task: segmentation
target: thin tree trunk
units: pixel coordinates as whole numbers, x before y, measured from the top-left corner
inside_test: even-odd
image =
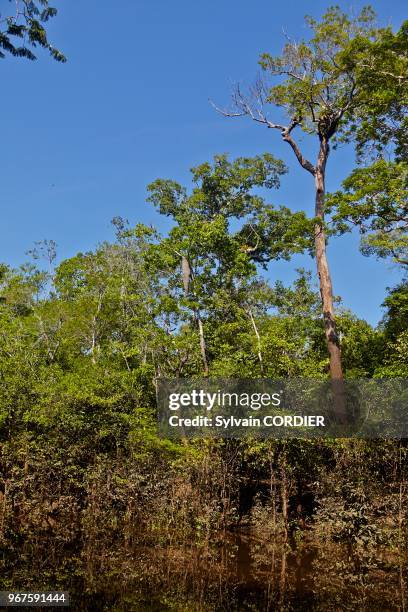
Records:
[[[286,451],[284,447],[280,460],[281,492],[282,515],[284,527],[284,542],[286,543],[288,539],[288,484],[287,480],[286,459]]]
[[[258,353],[258,357],[260,365],[260,369],[262,374],[264,373],[263,360],[262,351],[261,340],[259,332],[254,318],[251,309],[248,309],[247,313],[250,319],[257,339]]]
[[[316,196],[315,203],[315,217],[320,220],[315,224],[315,245],[317,266],[323,310],[326,339],[330,358],[330,373],[332,378],[337,379],[342,379],[343,375],[341,359],[341,353],[334,315],[332,282],[327,258],[326,245],[326,234],[323,226],[324,220],[325,176],[325,171],[326,163],[329,152],[328,144],[323,137],[321,144],[315,177]]]
[[[316,258],[323,312],[323,316],[327,346],[329,355],[330,371],[330,376],[333,382],[334,404],[336,415],[340,420],[344,420],[345,414],[345,401],[341,352],[340,344],[336,326],[333,302],[333,293],[331,275],[327,257],[326,242],[326,233],[324,227],[325,203],[325,176],[326,164],[329,153],[329,146],[327,140],[322,136],[319,155],[315,173],[315,186],[316,190],[315,203],[315,216],[318,220],[315,225],[315,246]]]
[[[269,461],[270,483],[270,489],[269,493],[272,506],[272,512],[273,528],[274,534],[276,531],[276,493],[275,476],[273,466],[274,454],[273,450],[269,450]]]
[[[207,377],[209,376],[209,369],[207,357],[206,343],[204,333],[203,324],[199,315],[197,315],[197,319],[199,332],[200,342],[200,348],[204,369],[204,376]]]
[[[279,590],[279,605],[278,610],[284,610],[286,606],[285,605],[286,588],[287,580],[286,581],[287,573],[287,555],[288,551],[287,550],[286,545],[282,546],[281,559],[280,581]]]
[[[7,509],[8,497],[8,489],[9,481],[7,480],[5,481],[4,490],[4,494],[0,494],[0,501],[2,501],[2,510],[1,515],[0,530],[0,534],[4,535],[4,531],[6,518]]]
[[[97,326],[98,318],[102,308],[102,301],[104,292],[100,292],[98,298],[98,303],[96,312],[92,319],[92,334],[91,353],[92,357],[91,358],[93,366],[96,364],[96,358],[95,354],[99,348],[97,342],[97,335],[98,337]]]
[[[183,256],[182,257],[182,273],[184,292],[184,296],[187,297],[189,293],[190,285],[190,284],[192,273],[189,261],[188,261],[187,257]]]
[[[199,334],[200,350],[204,368],[204,376],[207,377],[209,376],[209,369],[207,357],[207,351],[205,338],[203,324],[198,311],[194,311],[194,317],[196,321],[198,326]],[[191,267],[189,261],[187,257],[183,255],[182,258],[182,275],[184,291],[184,296],[187,298],[190,290],[190,284],[193,276]]]
[[[333,296],[331,276],[326,253],[326,236],[324,228],[325,200],[325,178],[326,164],[329,154],[329,144],[330,134],[321,133],[319,137],[320,141],[320,147],[316,167],[304,157],[291,135],[291,131],[299,123],[295,120],[291,125],[283,130],[282,134],[283,138],[292,148],[301,166],[315,177],[315,216],[317,220],[314,230],[315,238],[315,249],[323,311],[326,339],[330,363],[330,375],[332,380],[343,381],[343,376],[340,345],[336,328],[333,303]],[[330,128],[333,134],[336,128],[333,124]],[[337,386],[341,388],[343,384]]]

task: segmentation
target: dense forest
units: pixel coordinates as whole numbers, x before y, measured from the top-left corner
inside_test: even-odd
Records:
[[[148,186],[148,203],[171,221],[168,234],[116,217],[112,220],[116,239],[57,263],[57,245],[50,239],[35,244],[29,262],[16,269],[0,265],[0,583],[2,590],[57,589],[71,591],[77,610],[407,610],[408,600],[407,446],[405,440],[258,440],[168,440],[157,433],[156,385],[159,378],[310,378],[324,380],[339,373],[346,378],[408,378],[408,286],[406,276],[384,296],[382,320],[376,328],[346,309],[332,291],[330,273],[324,266],[326,246],[346,231],[360,231],[362,253],[407,269],[407,105],[408,22],[395,32],[376,26],[370,8],[353,19],[332,7],[319,22],[309,21],[313,38],[301,44],[288,42],[280,59],[262,55],[261,67],[281,81],[267,90],[259,83],[252,93],[234,92],[234,110],[220,111],[227,115],[245,115],[278,131],[305,170],[316,179],[316,212],[294,210],[271,203],[288,170],[278,156],[279,140],[263,155],[233,159],[221,154],[193,168],[191,185],[185,187],[170,179],[159,179]],[[325,162],[341,141],[356,149],[356,168],[336,193],[324,194]],[[318,273],[300,268],[293,284],[268,281],[274,262],[307,252],[317,261]],[[293,137],[297,129],[316,139],[319,157],[315,165],[305,159]],[[10,22],[0,41],[5,52],[31,58],[10,43],[29,26]],[[288,113],[288,126],[272,125],[264,108],[275,107]],[[30,18],[40,25],[55,15],[44,13]],[[57,50],[49,49],[56,60],[66,59]],[[44,32],[36,42],[48,47]]]

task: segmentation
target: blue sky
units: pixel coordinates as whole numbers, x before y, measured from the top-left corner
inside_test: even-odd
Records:
[[[98,242],[114,238],[110,220],[117,215],[165,229],[166,224],[146,202],[146,185],[159,176],[189,183],[189,168],[226,151],[232,156],[272,152],[286,161],[290,169],[279,191],[269,193],[270,201],[313,212],[312,178],[297,165],[288,148],[284,148],[277,134],[245,120],[227,120],[217,115],[207,102],[209,97],[225,105],[233,82],[251,83],[258,70],[257,62],[260,52],[280,53],[283,29],[294,38],[306,35],[303,14],[321,15],[328,2],[253,0],[208,0],[199,3],[188,0],[123,0],[117,3],[94,0],[54,0],[60,14],[50,24],[50,38],[70,59],[65,66],[54,62],[41,52],[37,62],[10,59],[0,60],[2,77],[1,116],[2,145],[0,152],[0,204],[2,223],[0,260],[15,266],[28,259],[25,253],[37,239],[54,239],[58,244],[58,260],[93,248]],[[386,287],[397,283],[401,274],[396,266],[359,255],[357,236],[344,236],[329,245],[335,293],[343,298],[344,305],[372,323],[379,321]],[[328,168],[328,188],[333,191],[353,166],[353,150],[345,148],[332,154]],[[382,24],[398,26],[407,15],[405,0],[379,0],[372,3]],[[297,266],[314,269],[314,262],[306,257],[297,257],[290,263],[271,263],[268,276],[289,283]],[[352,4],[356,11],[363,3]],[[350,3],[339,3],[348,10]]]

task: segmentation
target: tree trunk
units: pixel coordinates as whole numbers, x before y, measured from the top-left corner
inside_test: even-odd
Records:
[[[258,353],[258,358],[260,365],[261,374],[263,375],[264,373],[263,361],[262,350],[261,338],[254,318],[252,312],[253,311],[249,308],[248,307],[247,313],[250,319],[257,339]]]
[[[287,486],[286,461],[286,456],[284,456],[284,462],[281,466],[281,493],[282,513],[284,529],[284,542],[286,543],[288,539],[288,491]]]
[[[188,257],[182,256],[182,273],[183,281],[184,293],[185,297],[187,297],[189,293],[190,282],[191,278],[191,269],[190,264],[187,258]]]
[[[330,370],[331,378],[336,379],[342,379],[343,377],[339,339],[337,334],[334,314],[332,282],[327,258],[326,245],[326,236],[324,228],[325,173],[326,163],[329,151],[328,143],[322,138],[315,178],[316,195],[315,204],[315,217],[320,220],[315,224],[315,245],[317,266],[323,310],[324,321],[326,338],[330,360]]]
[[[199,334],[200,340],[200,348],[204,369],[204,376],[207,377],[209,376],[209,369],[207,357],[206,345],[203,326],[200,316],[198,315],[197,319],[198,323]]]
[[[326,235],[324,227],[325,203],[325,176],[326,164],[329,153],[329,146],[327,141],[323,136],[321,139],[319,155],[315,173],[315,186],[316,190],[315,203],[315,216],[318,220],[315,225],[315,246],[316,258],[323,312],[323,316],[327,346],[329,355],[330,371],[330,376],[333,382],[334,404],[335,411],[340,420],[344,420],[345,412],[345,402],[340,342],[337,332],[334,312],[332,284],[326,249]]]
[[[207,351],[205,338],[203,324],[199,312],[195,310],[194,313],[194,318],[198,326],[199,334],[200,350],[204,368],[204,376],[207,377],[209,376],[209,369],[207,357]],[[190,285],[192,278],[192,271],[189,260],[186,256],[182,256],[182,273],[184,292],[185,297],[189,297],[188,296],[190,289]]]

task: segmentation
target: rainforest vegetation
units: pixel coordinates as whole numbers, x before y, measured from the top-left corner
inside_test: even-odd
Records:
[[[116,239],[57,263],[57,246],[51,239],[37,243],[28,262],[15,270],[5,263],[0,266],[0,580],[1,589],[71,590],[78,610],[341,610],[408,609],[407,445],[405,440],[167,440],[157,434],[156,383],[159,378],[360,378],[408,378],[408,287],[404,271],[407,265],[408,186],[407,127],[408,22],[395,31],[377,26],[371,8],[352,18],[334,6],[317,22],[310,19],[311,37],[302,43],[288,41],[279,59],[263,54],[260,61],[265,77],[279,77],[276,85],[262,80],[247,95],[237,89],[231,110],[217,109],[227,115],[246,115],[271,129],[271,150],[257,156],[232,159],[223,153],[191,169],[191,186],[160,178],[148,186],[147,202],[170,220],[169,233],[115,216],[112,222]],[[376,328],[352,313],[333,292],[325,247],[346,231],[360,231],[363,254],[385,259],[402,270],[401,281],[384,295],[383,318]],[[0,39],[3,52],[31,59],[29,46],[18,47],[12,42],[16,37],[47,48],[59,62],[66,58],[48,44],[44,25],[56,12],[45,2],[21,2],[21,14],[9,17]],[[279,147],[289,146],[311,178],[311,189],[316,191],[316,211],[296,211],[272,203],[288,170],[279,158]],[[325,194],[325,164],[334,163],[337,145],[345,142],[356,151],[356,167],[337,192]],[[294,283],[270,282],[267,275],[277,260],[308,252],[316,259],[318,272],[299,269]],[[317,142],[317,162],[306,160],[295,139],[300,129]]]

